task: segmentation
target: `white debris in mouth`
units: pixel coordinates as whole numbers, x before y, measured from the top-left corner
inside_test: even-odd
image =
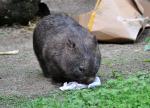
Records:
[[[100,78],[98,77],[96,77],[93,83],[89,84],[89,85],[77,83],[78,82],[69,82],[68,84],[66,81],[63,85],[63,87],[62,85],[59,89],[63,91],[68,90],[77,90],[85,88],[93,88],[97,86],[100,86],[101,84]]]

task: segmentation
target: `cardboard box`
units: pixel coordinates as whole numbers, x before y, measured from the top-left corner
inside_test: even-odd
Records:
[[[95,9],[87,13],[81,15],[76,18],[76,19],[80,24],[86,28],[87,28],[95,35],[97,39],[101,41],[114,42],[120,42],[118,43],[130,41],[135,41],[140,33],[139,33],[142,28],[145,29],[145,27],[143,27],[145,24],[145,18],[143,18],[143,14],[142,16],[143,10],[142,5],[140,5],[140,2],[132,0],[97,0],[97,5],[96,3]],[[140,0],[142,1],[144,0]],[[137,4],[138,2],[138,6]]]

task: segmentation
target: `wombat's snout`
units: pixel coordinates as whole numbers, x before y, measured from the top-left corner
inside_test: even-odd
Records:
[[[84,77],[81,81],[81,83],[85,84],[89,84],[93,82],[95,79],[95,77]]]
[[[90,77],[92,78],[88,78],[87,82],[88,84],[92,83],[95,79],[95,77]]]

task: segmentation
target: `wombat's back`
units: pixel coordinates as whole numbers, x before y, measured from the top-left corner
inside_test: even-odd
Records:
[[[80,31],[84,32],[86,30],[80,26],[77,22],[72,19],[72,18],[65,14],[55,13],[56,14],[52,14],[45,17],[37,24],[37,26],[34,31],[33,38],[33,44],[34,46],[39,45],[40,51],[43,48],[45,41],[49,39],[49,41],[52,40],[52,44],[56,39],[58,40],[54,42],[61,41],[63,41],[60,39],[64,39],[64,36],[66,36],[76,32],[76,33]],[[57,34],[65,35],[63,36],[61,36]],[[82,36],[84,36],[83,34]]]

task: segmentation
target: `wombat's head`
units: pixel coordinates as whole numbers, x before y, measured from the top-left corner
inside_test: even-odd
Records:
[[[79,36],[78,38],[73,36],[67,38],[65,46],[65,53],[63,54],[63,58],[65,58],[62,64],[66,73],[65,74],[66,78],[70,79],[72,81],[76,81],[80,83],[83,83],[88,84],[94,81],[96,74],[97,73],[100,66],[101,57],[97,42],[95,37],[93,36],[89,33],[87,33],[86,36]]]

